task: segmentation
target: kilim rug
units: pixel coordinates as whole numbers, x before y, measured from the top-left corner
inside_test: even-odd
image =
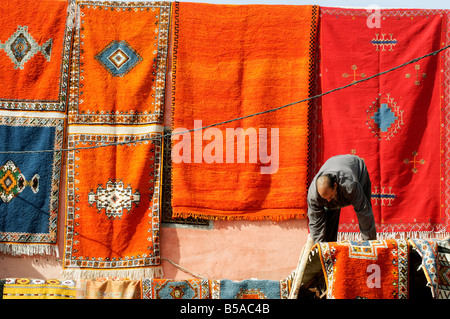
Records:
[[[141,281],[137,280],[130,280],[127,278],[99,278],[95,280],[82,280],[78,282],[76,293],[76,299],[141,299]]]
[[[449,98],[448,94],[450,51],[446,50],[437,55],[426,58],[370,80],[324,96],[315,109],[314,123],[322,123],[316,126],[315,151],[321,155],[320,164],[332,156],[340,154],[354,154],[363,158],[368,168],[372,184],[372,202],[379,239],[401,234],[406,237],[434,237],[448,235],[450,228],[450,190],[448,180],[450,166],[448,162],[450,150],[446,144],[449,134]],[[318,82],[323,93],[368,77],[439,49],[450,43],[450,32],[447,12],[442,10],[406,10],[400,9],[384,10],[346,9],[321,7],[320,46],[320,66]],[[347,207],[341,211],[340,233],[343,239],[358,239],[359,227],[353,208]]]
[[[65,127],[69,56],[74,20],[74,5],[72,1],[18,1],[0,1],[0,18],[2,22],[0,33],[0,145],[0,218],[0,251],[14,255],[59,254],[57,244],[57,233],[59,202],[59,188],[62,153],[57,150],[63,148]]]
[[[89,279],[100,277],[126,277],[132,280],[159,277],[163,274],[160,262],[159,233],[161,159],[162,145],[160,139],[162,132],[164,94],[170,6],[170,2],[78,1],[77,6],[78,18],[74,35],[69,96],[69,147],[74,149],[88,147],[88,149],[71,151],[68,155],[68,182],[67,219],[64,265],[64,276]],[[109,143],[127,143],[122,145],[102,147]]]
[[[57,235],[62,152],[56,150],[63,148],[64,138],[64,115],[56,113],[7,111],[0,111],[0,151],[40,151],[55,150],[55,152],[25,153],[0,153],[0,216],[0,251],[16,255],[54,254],[58,257]]]
[[[162,123],[163,119],[164,95],[170,15],[170,2],[86,1],[77,1],[77,9],[80,27],[75,31],[74,52],[72,57],[73,71],[71,85],[69,109],[69,123],[96,124],[137,124]]]
[[[2,23],[2,27],[0,31],[0,98],[0,109],[17,110],[27,110],[66,111],[68,68],[74,18],[74,0],[67,1],[45,0],[37,2],[32,0],[10,0],[0,2],[0,16]]]
[[[210,299],[210,289],[209,280],[205,279],[190,279],[178,281],[167,279],[142,279],[142,295],[143,299]]]
[[[199,217],[213,219],[266,219],[279,220],[291,218],[305,218],[307,209],[306,203],[308,160],[309,107],[307,103],[201,130],[199,128],[282,106],[308,97],[310,93],[318,7],[314,6],[238,5],[220,5],[182,2],[174,4],[172,89],[173,109],[172,186],[173,194],[172,198],[173,216],[178,217]],[[192,129],[198,129],[193,132],[185,132]]]
[[[263,280],[251,279],[239,281],[234,281],[226,279],[218,281],[218,292],[213,295],[213,298],[224,299],[288,299],[289,294],[288,281],[284,280],[279,281],[275,280]]]
[[[402,239],[391,239],[387,240],[359,241],[326,242],[319,244],[319,251],[327,287],[327,299],[408,299],[408,292],[409,246],[407,241]]]
[[[3,299],[75,299],[76,295],[76,282],[72,280],[66,280],[62,281],[55,279],[40,279],[18,278],[6,278],[3,291]]]
[[[431,239],[423,239],[415,238],[409,240],[411,247],[418,252],[422,259],[422,262],[420,268],[423,272],[427,280],[427,284],[431,289],[432,297],[437,299],[438,293],[438,241]]]
[[[159,244],[161,159],[162,149],[160,138],[163,129],[155,126],[123,127],[69,126],[69,139],[68,165],[67,203],[64,265],[66,278],[128,277],[133,280],[158,277],[162,275]],[[102,146],[117,142],[117,146]]]

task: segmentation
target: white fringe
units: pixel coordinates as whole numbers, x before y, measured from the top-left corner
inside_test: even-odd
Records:
[[[405,239],[411,238],[434,239],[443,239],[450,236],[450,232],[419,231],[413,231],[409,232],[381,232],[377,233],[377,240],[394,239]],[[362,236],[360,232],[339,232],[338,235],[337,241],[349,240],[356,241],[362,241]]]
[[[78,268],[72,269],[65,269],[61,272],[65,280],[71,279],[69,280],[93,279],[108,277],[112,277],[129,278],[130,280],[151,279],[161,279],[163,276],[163,267],[151,267],[147,268],[125,269],[91,270],[93,269],[82,269]]]
[[[56,245],[34,244],[36,245],[20,244],[8,244],[0,243],[0,252],[7,254],[14,255],[12,256],[25,255],[29,256],[38,255],[51,255],[59,258],[59,253],[58,246]]]

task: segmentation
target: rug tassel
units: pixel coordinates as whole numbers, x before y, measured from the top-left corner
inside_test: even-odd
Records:
[[[45,245],[41,244],[37,245],[17,244],[5,244],[1,243],[0,246],[0,252],[14,256],[23,255],[31,256],[36,255],[52,255],[59,259],[59,250],[57,245]]]
[[[139,280],[143,278],[148,279],[159,279],[163,277],[163,271],[162,267],[150,267],[152,268],[128,269],[117,269],[103,270],[81,269],[64,269],[62,272],[64,279],[68,280],[69,279],[73,280],[105,278],[106,277],[114,277],[127,278],[131,280]]]
[[[441,232],[429,231],[412,231],[408,232],[377,232],[377,240],[396,239],[406,239],[410,238],[413,239],[417,238],[426,239],[442,239],[450,236],[450,232],[445,232],[439,231]],[[361,241],[362,237],[360,232],[339,232],[338,235],[337,241],[349,240],[354,241]]]

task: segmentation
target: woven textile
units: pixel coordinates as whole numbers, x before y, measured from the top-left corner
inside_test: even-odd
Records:
[[[442,240],[438,239],[410,239],[411,246],[417,251],[422,258],[422,262],[421,267],[427,279],[428,285],[430,286],[433,298],[438,299],[450,299],[450,239],[447,238]]]
[[[438,288],[437,299],[450,299],[450,240],[448,237],[447,239],[438,241],[438,258],[437,262],[438,272]]]
[[[170,2],[80,1],[76,3],[81,27],[75,30],[72,63],[73,74],[71,78],[69,110],[69,123],[96,124],[136,124],[163,123],[164,94],[170,10]]]
[[[437,240],[429,239],[410,239],[409,242],[412,248],[416,250],[422,259],[421,268],[427,280],[427,285],[431,288],[431,292],[434,299],[438,296],[438,244]]]
[[[0,153],[0,233],[0,251],[16,255],[54,254],[58,257],[57,238],[61,160],[62,153],[58,151],[63,145],[68,76],[68,64],[74,19],[74,6],[72,1],[18,1],[13,0],[0,2],[0,15],[2,23],[0,34],[0,152],[49,151],[44,153]]]
[[[316,244],[318,246],[323,270],[327,286],[327,299],[408,299],[408,292],[409,246],[406,240],[391,240],[355,241],[329,242]]]
[[[372,184],[372,203],[379,239],[397,233],[406,233],[408,237],[438,236],[449,232],[450,217],[448,171],[450,166],[448,162],[450,150],[446,144],[449,134],[448,92],[450,52],[446,50],[439,54],[418,61],[376,78],[324,96],[315,109],[314,123],[322,123],[315,126],[315,148],[319,165],[333,155],[354,153],[364,159],[368,168]],[[320,68],[318,75],[322,92],[344,86],[384,71],[448,45],[450,41],[447,12],[440,10],[381,10],[375,13],[368,10],[331,8],[321,7]],[[340,229],[344,239],[354,239],[359,230],[357,218],[351,206],[341,210]]]
[[[53,254],[58,255],[57,234],[59,203],[59,188],[60,184],[62,152],[27,153],[6,153],[0,154],[0,216],[0,251],[15,255],[24,254],[28,255],[43,254]],[[64,128],[64,115],[60,114],[48,113],[9,111],[0,111],[0,151],[28,151],[57,150],[63,148]]]
[[[37,110],[66,111],[68,67],[74,15],[74,1],[45,0],[37,2],[30,0],[0,1],[0,18],[2,22],[2,27],[0,31],[0,97],[0,109],[17,110]]]
[[[137,280],[130,280],[127,278],[102,278],[104,277],[93,280],[82,280],[78,282],[76,290],[76,298],[79,299],[141,299],[141,281]]]
[[[218,281],[218,292],[212,295],[219,299],[287,299],[289,295],[288,280],[283,280],[279,281],[273,280],[259,280],[253,279],[238,281],[234,281],[226,279]]]
[[[160,265],[159,230],[161,162],[161,143],[164,97],[170,2],[78,1],[77,5],[78,21],[74,34],[69,95],[69,146],[75,148],[92,147],[96,148],[68,152],[68,183],[67,218],[64,270],[65,275],[89,279],[106,276],[125,277],[133,279],[160,277],[163,273]],[[117,146],[97,147],[109,143],[127,143]]]
[[[210,299],[210,289],[209,280],[205,279],[190,279],[178,281],[167,279],[142,279],[142,295],[143,299]]]
[[[75,299],[76,295],[76,282],[72,280],[66,280],[62,281],[55,279],[46,279],[12,278],[6,278],[3,290],[3,299]]]
[[[4,286],[6,282],[6,279],[0,279],[0,299],[3,299],[3,292]]]
[[[271,219],[304,218],[306,214],[306,200],[308,160],[308,104],[304,103],[277,111],[189,133],[179,133],[281,106],[308,97],[311,89],[312,69],[318,7],[307,6],[219,5],[181,2],[174,5],[174,43],[172,96],[173,102],[173,134],[172,162],[173,216],[178,217],[193,216],[214,219]]]
[[[161,276],[159,238],[160,212],[161,146],[160,138],[163,128],[154,126],[120,127],[69,126],[69,148],[88,148],[68,152],[68,166],[67,203],[64,265],[66,278],[84,278],[89,279],[108,276],[115,277],[126,277],[135,280],[145,277],[150,278]],[[97,147],[103,144],[120,143],[130,143],[114,146]]]

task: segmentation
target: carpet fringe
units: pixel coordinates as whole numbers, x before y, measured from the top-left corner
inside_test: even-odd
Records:
[[[14,244],[10,244],[0,243],[0,252],[14,256],[23,255],[31,256],[36,255],[51,255],[59,258],[59,250],[57,245],[43,244]]]

